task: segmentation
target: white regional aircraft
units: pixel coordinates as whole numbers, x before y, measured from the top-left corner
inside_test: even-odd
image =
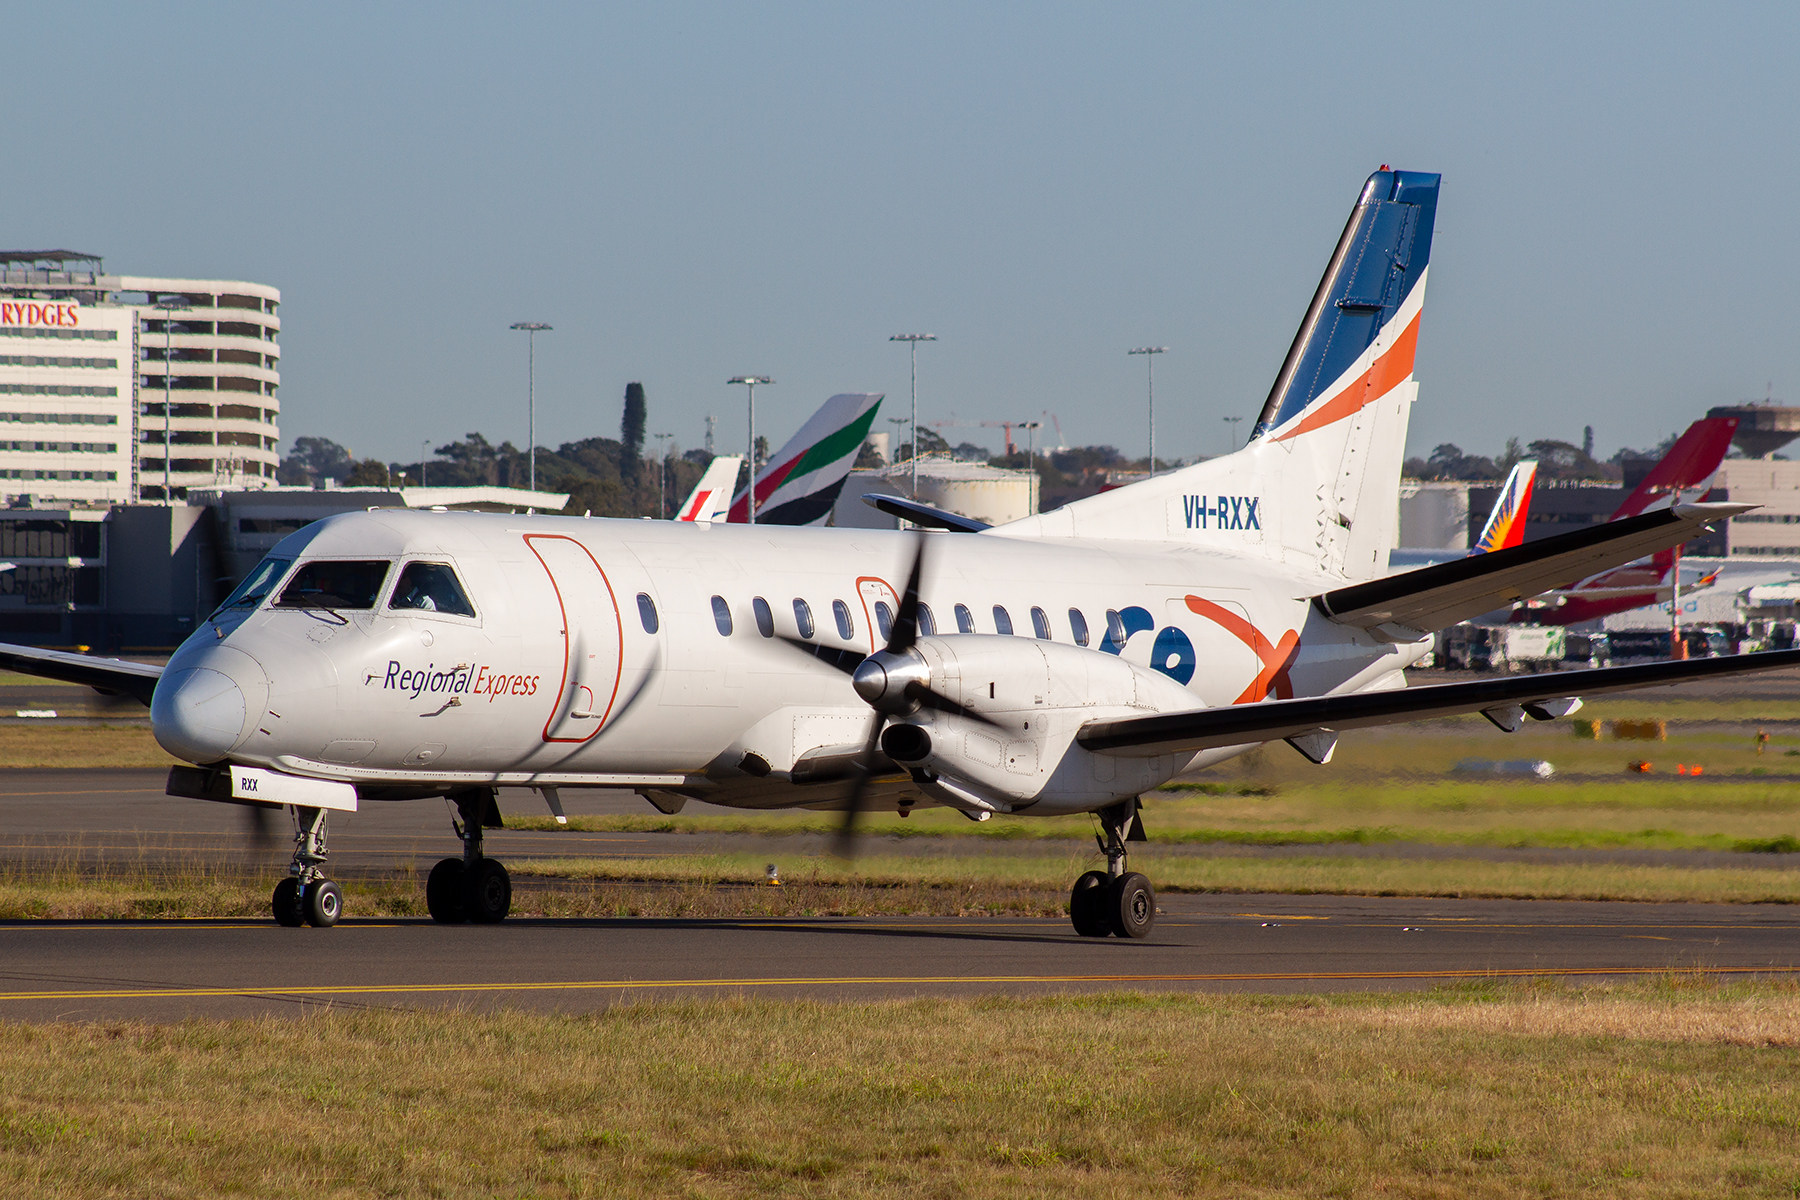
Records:
[[[1800,663],[1800,651],[1408,688],[1403,671],[1430,647],[1429,631],[1686,540],[1746,505],[1682,505],[1487,554],[1383,577],[1397,529],[1397,493],[1440,177],[1382,168],[1366,181],[1247,446],[1233,454],[988,531],[917,533],[394,510],[337,515],[287,537],[161,669],[22,647],[0,647],[1,664],[146,698],[158,742],[195,766],[171,773],[172,794],[292,809],[298,830],[291,872],[272,899],[279,923],[333,924],[343,900],[326,873],[326,814],[374,801],[448,797],[464,852],[430,872],[428,908],[440,922],[499,922],[511,903],[507,871],[481,851],[498,784],[536,788],[559,815],[561,787],[632,788],[669,813],[691,798],[742,808],[812,807],[857,812],[946,805],[974,818],[1097,813],[1108,867],[1075,881],[1070,914],[1081,935],[1143,937],[1155,919],[1151,884],[1127,868],[1127,843],[1143,839],[1137,797],[1175,776],[1279,739],[1323,765],[1343,729],[1479,711],[1504,731],[1574,711],[1579,696]]]

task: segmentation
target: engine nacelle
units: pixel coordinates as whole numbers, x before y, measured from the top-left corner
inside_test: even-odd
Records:
[[[1192,755],[1132,757],[1090,753],[1073,742],[1080,727],[1095,720],[1192,710],[1203,706],[1195,696],[1164,675],[1096,651],[1050,642],[994,634],[920,638],[906,656],[916,664],[890,663],[887,672],[901,685],[927,682],[933,692],[994,724],[924,706],[898,716],[884,733],[881,746],[891,759],[922,774],[924,788],[941,801],[959,808],[1006,812],[1030,806],[1035,813],[1086,811],[1162,784],[1189,764]]]

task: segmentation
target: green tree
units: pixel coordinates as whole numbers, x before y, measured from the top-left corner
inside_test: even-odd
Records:
[[[626,482],[632,484],[637,483],[641,469],[647,418],[647,402],[643,386],[639,381],[627,384],[621,426],[621,442],[625,456],[619,465]]]

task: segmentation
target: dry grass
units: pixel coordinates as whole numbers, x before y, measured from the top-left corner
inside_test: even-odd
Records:
[[[156,743],[147,724],[102,724],[74,725],[50,724],[0,725],[0,767],[21,768],[165,768],[179,763]]]
[[[1554,864],[1457,859],[1430,860],[1369,857],[1208,857],[1168,852],[1153,846],[1134,849],[1130,863],[1166,892],[1268,893],[1754,903],[1800,903],[1800,871],[1752,868],[1690,868],[1609,864]],[[1036,889],[1061,898],[1077,874],[1100,863],[1097,853],[1064,853],[924,858],[878,853],[859,858],[853,867],[828,858],[792,856],[779,862],[784,879],[826,885],[861,882],[883,886],[918,884],[939,888],[984,885]],[[516,877],[538,875],[563,879],[670,880],[699,884],[752,883],[763,877],[764,854],[730,853],[652,859],[558,859],[508,860]]]
[[[592,1017],[377,1012],[322,1014],[299,1020],[0,1027],[0,1171],[12,1194],[39,1196],[761,1196],[1542,1196],[1792,1195],[1800,1180],[1795,995],[1791,987],[1718,987],[1692,983],[1622,989],[1466,988],[1426,997],[1254,998],[1126,995],[828,1005],[734,1000],[626,1005]]]

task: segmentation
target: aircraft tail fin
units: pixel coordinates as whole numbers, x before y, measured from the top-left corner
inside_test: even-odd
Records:
[[[693,490],[678,509],[674,520],[707,524],[724,519],[728,510],[743,456],[723,455],[714,457]]]
[[[1636,515],[1657,507],[1668,507],[1683,500],[1683,493],[1704,490],[1724,459],[1738,424],[1736,417],[1709,418],[1694,421],[1614,513],[1613,520]]]
[[[1217,546],[1322,570],[1352,580],[1380,576],[1397,539],[1399,484],[1410,410],[1418,388],[1412,371],[1426,285],[1440,181],[1439,175],[1382,168],[1367,178],[1256,422],[1249,445],[1236,452],[995,529],[1000,536],[1081,536]]]
[[[851,393],[832,396],[769,460],[753,481],[752,487],[738,493],[732,502],[728,519],[736,524],[748,521],[751,490],[755,491],[757,523],[780,525],[819,525],[825,522],[864,443],[883,395]]]
[[[1515,464],[1502,487],[1480,536],[1472,549],[1472,553],[1485,553],[1522,544],[1538,464],[1537,460],[1525,459]]]

